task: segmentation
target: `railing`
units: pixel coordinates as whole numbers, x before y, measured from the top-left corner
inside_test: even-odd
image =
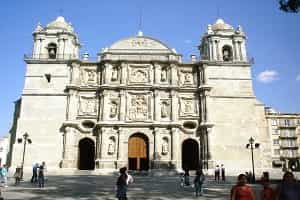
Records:
[[[280,133],[280,138],[297,138],[297,136],[295,132],[282,132],[284,133]]]
[[[296,127],[297,126],[294,120],[290,119],[289,121],[281,120],[279,120],[278,126],[281,127]]]
[[[54,55],[44,54],[24,54],[24,59],[27,60],[39,60],[52,61],[69,60],[74,59],[78,59],[78,56],[74,54],[58,54]]]
[[[254,59],[253,57],[247,58],[245,61],[244,59],[242,60],[232,58],[228,61],[225,61],[221,59],[217,60],[209,60],[211,59],[207,56],[201,56],[200,59],[201,57],[201,61],[212,61],[224,63],[233,63],[246,62],[252,64],[254,64]]]

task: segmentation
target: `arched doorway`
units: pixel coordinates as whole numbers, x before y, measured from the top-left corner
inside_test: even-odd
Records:
[[[129,170],[148,170],[149,168],[149,159],[148,157],[149,153],[148,142],[149,144],[148,139],[145,135],[138,133],[133,135],[129,138],[128,147],[128,164]]]
[[[185,170],[196,170],[200,168],[199,157],[199,148],[198,144],[195,140],[191,139],[188,139],[184,141],[182,145],[182,168]]]
[[[95,146],[94,141],[88,138],[83,138],[85,139],[80,140],[79,145],[79,151],[78,168],[81,170],[93,170],[95,167]]]

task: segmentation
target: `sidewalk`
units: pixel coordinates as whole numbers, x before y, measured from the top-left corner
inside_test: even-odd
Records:
[[[14,180],[10,179],[8,188],[2,188],[2,194],[5,200],[85,200],[115,200],[115,192],[114,190],[117,177],[116,175],[92,175],[70,176],[47,176],[46,188],[40,189],[35,185],[30,183],[30,177],[25,177],[25,181],[18,186],[12,186]],[[194,194],[194,188],[190,187],[180,187],[180,180],[178,176],[158,176],[136,175],[134,183],[129,186],[128,193],[128,200],[172,200],[176,199],[183,200],[190,200],[195,199]],[[210,175],[204,185],[204,195],[196,199],[206,200],[211,199],[217,200],[230,199],[230,191],[232,186],[235,182],[236,177],[228,177],[228,181],[225,183],[216,184]],[[260,185],[256,185],[254,186],[256,193],[259,193]],[[190,180],[191,183],[194,177],[192,176]]]

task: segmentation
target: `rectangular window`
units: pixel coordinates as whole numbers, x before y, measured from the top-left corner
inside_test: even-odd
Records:
[[[273,129],[273,134],[279,134],[279,133],[278,129]]]
[[[278,139],[274,139],[273,141],[273,145],[278,145],[279,144],[279,140]]]
[[[284,122],[285,127],[286,126],[290,126],[290,120],[289,119],[285,119]]]
[[[276,155],[280,155],[280,149],[274,149],[274,154]]]
[[[273,126],[277,125],[277,120],[276,119],[272,119],[272,124]]]

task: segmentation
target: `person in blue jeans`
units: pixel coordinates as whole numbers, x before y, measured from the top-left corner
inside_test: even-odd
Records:
[[[31,180],[31,183],[36,183],[37,181],[37,173],[39,166],[39,165],[37,162],[33,167],[32,171],[33,173]]]
[[[195,180],[194,178],[195,193],[196,197],[201,196],[202,196],[203,192],[202,186],[205,179],[205,177],[202,170],[197,170]]]

